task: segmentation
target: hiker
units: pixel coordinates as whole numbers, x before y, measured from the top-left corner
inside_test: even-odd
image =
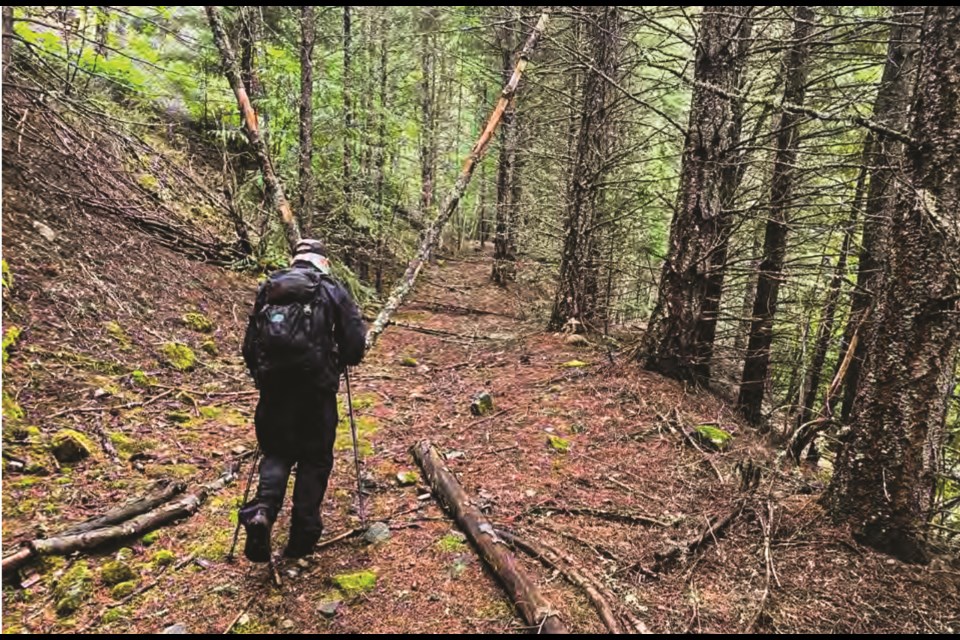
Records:
[[[256,497],[240,510],[240,521],[246,529],[245,556],[252,562],[270,562],[270,531],[281,508],[292,466],[297,465],[290,534],[283,556],[294,559],[311,554],[323,530],[320,510],[333,464],[333,449],[338,421],[337,394],[340,376],[347,366],[357,365],[364,355],[366,328],[354,301],[343,287],[332,278],[324,244],[317,240],[301,240],[296,247],[292,267],[271,274],[259,289],[244,338],[243,357],[261,395],[255,413],[256,436],[263,454]]]

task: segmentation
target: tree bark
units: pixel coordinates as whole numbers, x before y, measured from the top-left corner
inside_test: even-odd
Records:
[[[564,240],[558,284],[549,325],[550,329],[557,330],[572,319],[598,331],[604,324],[606,310],[599,310],[600,283],[599,246],[596,231],[602,208],[602,184],[608,172],[608,160],[614,147],[612,103],[615,90],[607,78],[617,78],[621,72],[619,55],[621,45],[619,36],[622,25],[621,12],[616,6],[585,7],[582,19],[585,36],[591,48],[590,65],[586,71],[582,87],[582,101],[571,170],[567,187],[567,207],[564,226]]]
[[[434,200],[434,194],[437,150],[436,143],[437,110],[436,73],[436,38],[434,33],[437,27],[437,6],[422,6],[418,26],[420,33],[420,49],[422,78],[420,85],[420,109],[421,113],[420,142],[421,182],[420,216],[425,220],[431,219]]]
[[[446,198],[437,217],[425,233],[417,254],[409,264],[404,274],[392,291],[387,301],[368,332],[366,340],[367,350],[372,347],[389,322],[390,318],[399,307],[412,288],[423,265],[430,257],[439,240],[442,229],[453,213],[466,190],[478,163],[482,160],[501,120],[506,107],[515,95],[530,56],[535,48],[547,24],[549,13],[543,12],[528,38],[519,56],[511,78],[501,91],[501,95],[482,132],[465,161],[456,182]]]
[[[764,239],[764,256],[760,265],[756,295],[753,307],[751,326],[738,400],[738,409],[753,425],[762,426],[762,404],[768,379],[768,371],[773,334],[773,327],[786,254],[789,210],[792,205],[796,166],[799,147],[799,127],[802,116],[796,112],[783,110],[777,128],[777,147],[771,181],[771,206]],[[814,14],[811,7],[801,6],[795,8],[793,39],[784,60],[785,80],[783,102],[802,107],[806,91],[806,81],[809,63],[810,39],[814,26]]]
[[[926,561],[925,526],[936,476],[926,457],[929,438],[940,429],[945,409],[944,389],[952,378],[960,340],[960,186],[960,80],[960,6],[926,6],[920,47],[922,58],[911,116],[910,136],[916,143],[908,150],[903,174],[892,184],[882,212],[891,222],[880,262],[883,286],[873,294],[874,313],[850,429],[841,438],[842,446],[825,500],[836,520],[849,523],[856,539],[908,562]]]
[[[741,87],[752,24],[752,6],[719,6],[704,8],[694,68],[695,83],[683,156],[677,208],[672,221],[668,254],[662,269],[657,301],[638,354],[645,367],[673,378],[705,385],[709,383],[711,358],[731,224],[730,214],[726,212],[736,191],[739,161],[738,148],[742,119],[741,107],[728,95],[735,95]],[[724,88],[726,95],[707,89],[704,85]]]
[[[513,243],[513,225],[515,221],[519,197],[517,166],[518,138],[515,103],[510,103],[504,113],[501,131],[501,144],[497,178],[496,228],[492,274],[493,281],[501,286],[505,285],[514,279],[514,269],[515,253]],[[502,7],[505,23],[498,33],[502,63],[503,82],[508,80],[513,68],[513,58],[520,36],[521,23],[518,13],[519,7]]]
[[[495,532],[493,526],[473,503],[460,484],[444,463],[438,451],[427,441],[421,441],[413,447],[412,453],[434,492],[443,502],[454,519],[474,545],[480,555],[506,589],[512,601],[528,625],[549,634],[566,633],[566,629],[549,603],[542,595],[537,587],[518,566],[515,558]]]
[[[313,53],[315,41],[315,15],[313,6],[302,6],[300,20],[301,33],[300,62],[299,161],[299,211],[303,225],[309,233],[312,229],[315,215],[314,208],[314,191],[312,166],[313,160]]]
[[[251,103],[241,77],[233,50],[225,32],[219,10],[216,6],[205,6],[206,11],[216,46],[221,56],[224,72],[237,100],[248,140],[254,150],[263,177],[267,195],[273,207],[279,212],[290,251],[293,252],[300,237],[299,226],[274,170],[267,147],[260,134],[257,115]]]
[[[13,24],[14,20],[13,13],[13,7],[8,5],[2,7],[2,64],[3,78],[6,79],[12,58],[13,46],[14,41],[13,36]]]
[[[889,201],[893,196],[900,171],[904,146],[902,142],[880,132],[871,132],[869,146],[864,149],[864,164],[872,168],[864,213],[864,219],[856,287],[853,294],[842,347],[843,352],[865,312],[872,304],[873,292],[882,287],[883,259],[889,231]],[[888,128],[902,130],[906,129],[910,99],[915,81],[917,42],[919,38],[919,16],[923,9],[917,6],[898,6],[893,9],[886,63],[874,107],[873,119]],[[851,362],[843,392],[843,402],[840,417],[843,423],[849,423],[860,382],[860,374],[866,355],[866,340],[860,340]],[[866,335],[872,330],[866,325],[861,331],[861,335]]]

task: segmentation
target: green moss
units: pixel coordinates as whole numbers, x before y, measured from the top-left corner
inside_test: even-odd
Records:
[[[16,326],[9,326],[4,332],[2,340],[2,361],[4,364],[8,361],[9,355],[9,350],[15,345],[21,334],[21,329]]]
[[[28,488],[36,484],[41,480],[37,477],[26,477],[13,482],[8,482],[8,486],[15,489],[23,489]]]
[[[377,393],[369,392],[357,393],[353,398],[352,406],[356,410],[362,410],[374,407],[378,399]]]
[[[75,563],[58,581],[53,593],[56,613],[61,617],[70,615],[77,611],[82,604],[91,594],[93,581],[93,575],[86,561],[82,560]]]
[[[410,486],[415,485],[419,481],[420,477],[418,473],[414,471],[403,471],[396,474],[397,481],[400,486]]]
[[[214,419],[218,417],[223,413],[223,409],[221,407],[210,405],[212,406],[208,406],[200,407],[199,412],[201,416],[206,419]]]
[[[232,528],[220,526],[212,532],[208,531],[202,536],[202,541],[188,548],[187,551],[199,558],[217,562],[223,561],[230,549],[232,538]]]
[[[165,362],[174,369],[181,371],[190,371],[195,367],[196,361],[194,352],[185,344],[173,342],[164,344],[161,348],[161,352]]]
[[[570,441],[561,437],[552,434],[547,436],[547,443],[550,448],[560,453],[567,453],[569,450],[571,445]]]
[[[149,546],[156,542],[160,537],[160,531],[151,531],[143,536],[141,539],[142,545]]]
[[[12,271],[9,266],[6,260],[0,260],[0,267],[2,267],[2,288],[6,290],[12,289],[13,283],[13,276]]]
[[[197,312],[191,312],[185,314],[182,318],[184,325],[190,329],[202,333],[208,333],[212,332],[214,328],[214,324],[208,317],[201,313]]]
[[[121,432],[108,432],[108,438],[121,456],[128,458],[134,455],[154,448],[157,444],[149,440],[136,440]]]
[[[346,596],[351,598],[371,590],[376,586],[378,575],[372,571],[360,571],[358,572],[337,575],[332,577],[331,580],[336,587],[340,591]]]
[[[152,559],[153,564],[158,567],[167,566],[175,562],[176,556],[172,551],[165,549],[161,549],[153,554]]]
[[[217,356],[219,352],[216,342],[212,339],[208,339],[201,343],[201,349],[206,353],[211,356]]]
[[[145,173],[138,175],[137,180],[138,184],[146,190],[155,194],[159,192],[160,188],[160,184],[157,178],[150,174]]]
[[[452,533],[444,536],[437,541],[436,545],[441,551],[455,553],[463,552],[466,548],[466,545],[462,536]]]
[[[124,582],[136,580],[138,576],[131,566],[125,562],[118,560],[116,561],[107,562],[101,569],[100,574],[101,581],[108,586],[114,586]]]
[[[589,363],[574,359],[563,363],[559,366],[566,368],[577,368],[589,366]]]
[[[23,410],[13,396],[11,395],[4,389],[2,392],[2,413],[5,420],[15,421],[23,419],[25,415]]]
[[[103,324],[107,332],[121,347],[122,349],[126,350],[131,347],[131,342],[130,338],[119,323],[115,321],[109,321]]]
[[[482,392],[474,399],[470,407],[471,413],[475,416],[482,416],[494,411],[494,403],[491,395],[487,392]]]
[[[720,451],[726,450],[729,446],[732,435],[728,432],[711,425],[698,425],[694,431],[698,440],[703,444],[715,450]]]
[[[406,367],[416,367],[420,364],[415,357],[409,356],[403,356],[400,361],[400,365]]]
[[[118,583],[111,588],[111,596],[116,600],[120,600],[132,594],[136,589],[137,585],[136,581],[131,580]]]
[[[72,429],[62,429],[53,436],[51,444],[51,450],[55,458],[62,463],[66,463],[77,462],[88,457],[94,452],[95,448],[93,444],[84,434]]]
[[[134,385],[145,388],[151,387],[156,383],[156,379],[148,375],[140,369],[132,371],[131,378]]]
[[[11,421],[4,425],[4,437],[15,442],[22,443],[36,444],[41,441],[42,435],[38,427],[25,425]]]
[[[181,410],[167,412],[166,416],[170,421],[179,424],[185,424],[189,423],[193,420],[193,416],[189,413],[185,411]]]
[[[128,619],[131,614],[129,607],[115,607],[110,609],[102,616],[102,624],[110,624],[122,620]]]
[[[370,437],[377,432],[379,427],[375,419],[369,416],[355,416],[358,435],[358,449],[361,456],[370,456],[373,452],[373,447]],[[349,416],[342,411],[341,412],[342,417],[338,426],[337,435],[335,442],[335,449],[340,450],[352,450],[353,444]]]

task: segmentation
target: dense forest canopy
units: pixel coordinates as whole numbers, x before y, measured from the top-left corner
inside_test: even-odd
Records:
[[[585,335],[615,362],[627,362],[721,397],[780,454],[778,464],[820,474],[824,509],[862,543],[906,561],[923,563],[956,545],[960,529],[960,205],[960,11],[956,7],[882,6],[796,7],[642,7],[236,6],[232,7],[3,7],[3,90],[56,106],[66,121],[116,134],[110,153],[124,168],[126,183],[150,204],[120,213],[189,257],[247,274],[261,274],[287,264],[289,249],[300,236],[326,241],[338,275],[382,332],[434,254],[469,255],[490,250],[489,279],[505,292],[532,292],[521,313],[544,330]],[[42,177],[37,168],[17,165],[28,115],[32,106],[4,116],[4,165]],[[18,338],[5,313],[4,361]],[[4,389],[4,417],[10,422],[16,402]],[[94,172],[98,157],[80,159]]]

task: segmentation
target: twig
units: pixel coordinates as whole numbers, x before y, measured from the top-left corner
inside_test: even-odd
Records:
[[[632,524],[653,525],[663,527],[671,527],[670,523],[642,514],[624,513],[608,511],[586,507],[563,507],[551,504],[539,505],[531,508],[527,513],[534,513],[553,512],[562,513],[566,515],[579,515],[593,517],[606,520],[631,523]]]
[[[240,619],[250,606],[254,600],[259,594],[255,594],[250,597],[241,609],[237,614],[232,620],[228,626],[224,631],[223,634],[229,634]]]

